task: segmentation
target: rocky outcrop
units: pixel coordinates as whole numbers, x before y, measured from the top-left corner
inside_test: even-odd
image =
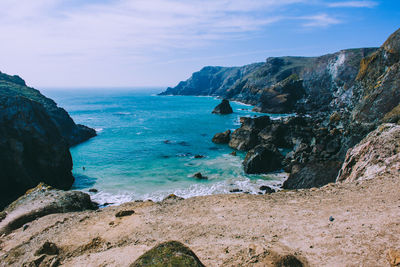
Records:
[[[338,172],[342,164],[342,161],[329,160],[327,161],[312,161],[302,165],[296,165],[292,166],[290,175],[281,188],[288,189],[300,189],[305,188],[320,187],[332,182],[335,182]]]
[[[10,97],[14,97],[18,96],[27,98],[33,101],[40,103],[44,108],[46,112],[57,128],[62,136],[67,142],[69,146],[74,146],[95,136],[97,136],[95,130],[83,125],[77,125],[63,108],[58,107],[54,101],[44,96],[37,90],[26,85],[25,81],[18,76],[11,76],[0,72],[0,96]]]
[[[233,113],[232,107],[230,105],[228,100],[224,99],[223,99],[221,103],[216,106],[212,112],[214,114],[223,114],[221,115],[229,114]]]
[[[243,163],[245,173],[252,174],[266,173],[280,170],[282,166],[281,164],[283,157],[276,147],[271,144],[266,145],[259,145],[252,149],[247,153]]]
[[[90,200],[90,196],[86,193],[75,191],[63,191],[54,189],[44,184],[39,184],[38,186],[30,190],[24,195],[9,205],[3,212],[5,214],[5,218],[0,221],[0,235],[9,233],[12,231],[21,227],[25,224],[30,222],[38,218],[45,216],[49,214],[70,212],[73,211],[81,211],[89,209],[97,209],[97,205]]]
[[[400,91],[400,28],[389,37],[385,43],[375,52],[362,60],[359,73],[357,77],[357,83],[353,90],[354,98],[353,97],[354,108],[352,115],[354,121],[368,123],[374,123],[378,124],[383,121],[390,122],[394,122],[398,121],[399,115]]]
[[[383,124],[374,131],[369,134],[357,145],[348,151],[347,155],[339,174],[337,178],[337,182],[349,182],[359,180],[371,179],[384,174],[386,175],[390,174],[395,176],[400,177],[400,126],[393,124]]]
[[[194,252],[187,247],[181,243],[176,241],[167,241],[169,242],[162,243],[156,246],[138,258],[134,263],[129,266],[134,267],[156,267],[160,266],[193,267],[205,267],[202,263],[194,253]]]
[[[212,137],[212,142],[219,144],[228,144],[230,140],[230,136],[231,132],[232,131],[228,130],[227,131],[220,133],[215,134],[213,138]]]
[[[244,117],[240,117],[241,127],[235,130],[231,135],[231,139],[229,142],[229,146],[237,150],[247,151],[255,147],[258,141],[258,135],[261,130],[271,123],[270,117],[266,116],[254,118]]]
[[[36,102],[23,97],[8,97],[0,96],[0,167],[1,171],[0,180],[1,185],[0,190],[0,208],[14,200],[30,188],[35,187],[38,183],[43,182],[60,189],[69,189],[74,181],[72,174],[72,161],[67,142],[63,138],[55,125],[42,105]]]
[[[43,182],[59,189],[69,189],[74,181],[72,174],[72,161],[69,148],[96,135],[94,130],[82,125],[76,125],[65,110],[58,107],[54,101],[44,96],[37,90],[26,86],[26,82],[18,76],[10,76],[0,72],[0,167],[1,171],[0,180],[0,209],[23,194],[28,189],[34,187],[39,183]]]

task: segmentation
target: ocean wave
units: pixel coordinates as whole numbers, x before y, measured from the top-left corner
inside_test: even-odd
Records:
[[[261,186],[268,186],[277,191],[279,191],[283,182],[288,176],[284,173],[280,173],[276,174],[272,174],[265,177],[265,179],[255,179],[255,180],[244,177],[240,177],[212,183],[212,184],[206,183],[196,183],[186,188],[182,188],[163,190],[159,190],[154,192],[141,195],[133,192],[121,192],[114,194],[100,191],[97,193],[91,193],[92,200],[98,203],[102,206],[118,205],[137,200],[151,200],[156,202],[161,201],[170,194],[174,194],[181,197],[186,198],[219,194],[231,194],[233,190],[238,190],[242,193],[255,194],[259,194]]]
[[[103,128],[95,128],[96,133],[99,133],[103,131]]]

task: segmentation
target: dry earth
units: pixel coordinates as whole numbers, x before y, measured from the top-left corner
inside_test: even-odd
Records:
[[[34,252],[46,241],[54,242],[60,250],[57,258],[63,266],[128,266],[143,253],[158,243],[169,240],[177,240],[189,246],[206,266],[270,266],[271,255],[280,254],[291,254],[308,262],[308,266],[389,266],[387,256],[390,248],[400,248],[400,178],[391,175],[368,180],[342,184],[331,184],[319,189],[281,192],[268,195],[252,195],[238,194],[197,197],[184,200],[170,200],[159,203],[148,202],[138,203],[127,203],[120,206],[93,211],[49,215],[33,221],[26,230],[18,229],[0,239],[0,266],[20,266],[35,259]],[[133,215],[118,218],[114,215],[121,210],[135,210]],[[331,215],[335,220],[329,221]]]

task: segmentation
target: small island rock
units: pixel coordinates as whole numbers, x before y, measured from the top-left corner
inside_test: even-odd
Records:
[[[215,107],[213,111],[211,112],[214,114],[229,114],[233,113],[232,107],[230,105],[228,100],[224,99],[223,99],[221,103]]]

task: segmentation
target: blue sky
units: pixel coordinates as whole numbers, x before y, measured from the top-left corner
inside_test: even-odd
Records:
[[[368,0],[362,1],[324,0],[94,0],[90,1],[76,0],[0,0],[0,56],[1,60],[0,71],[21,76],[33,87],[110,87],[173,86],[204,66],[209,65],[234,66],[264,61],[269,56],[295,55],[314,56],[333,52],[347,48],[380,46],[390,34],[400,27],[400,0]]]

